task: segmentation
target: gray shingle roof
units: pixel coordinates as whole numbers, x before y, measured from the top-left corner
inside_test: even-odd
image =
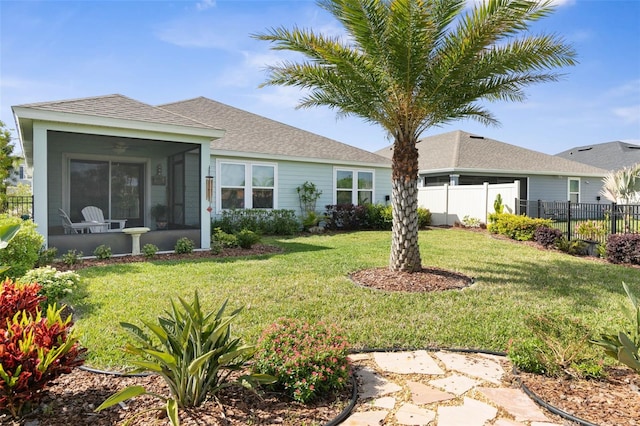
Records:
[[[166,110],[146,104],[119,94],[112,94],[103,96],[47,102],[35,103],[21,105],[17,107],[36,109],[46,111],[68,113],[92,116],[170,125],[215,129],[211,126]]]
[[[605,143],[575,147],[557,154],[555,156],[590,165],[612,171],[617,170],[640,163],[640,145],[619,141],[615,141]]]
[[[388,159],[364,150],[266,118],[204,97],[200,97],[192,99],[158,106],[161,108],[226,130],[225,136],[212,142],[210,147],[214,150],[230,151],[278,156],[309,158],[340,161],[371,163],[383,166],[391,166]]]
[[[572,174],[605,175],[606,171],[602,169],[516,146],[458,130],[421,139],[417,145],[419,152],[419,171],[424,172],[436,170],[462,170],[467,171],[476,170],[486,172],[513,172],[517,171],[525,173]],[[376,152],[391,158],[392,148],[386,148]]]

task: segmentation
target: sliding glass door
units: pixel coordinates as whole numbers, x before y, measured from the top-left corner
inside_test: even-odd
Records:
[[[83,220],[81,210],[87,206],[95,206],[102,209],[105,219],[127,219],[127,227],[144,226],[144,183],[145,163],[135,163],[72,159],[70,163],[70,174],[69,191],[70,209],[69,214],[73,222]]]

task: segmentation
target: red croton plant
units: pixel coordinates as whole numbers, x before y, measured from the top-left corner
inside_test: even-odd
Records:
[[[42,397],[43,390],[47,383],[62,374],[70,373],[73,367],[80,366],[84,362],[79,356],[87,350],[80,347],[77,338],[70,330],[72,324],[70,315],[63,319],[61,313],[63,308],[57,309],[54,305],[48,307],[44,316],[40,306],[45,298],[39,295],[40,284],[18,284],[8,279],[2,283],[0,290],[0,412],[7,411],[14,417],[18,417]]]

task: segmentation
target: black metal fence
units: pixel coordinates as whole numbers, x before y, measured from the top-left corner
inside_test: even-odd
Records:
[[[554,227],[559,228],[568,239],[589,239],[605,243],[608,235],[619,233],[640,233],[640,205],[626,205],[614,203],[577,203],[565,201],[519,200],[518,205],[519,209],[518,214],[525,214],[530,217],[537,218],[552,219]]]
[[[16,216],[21,217],[24,219],[33,219],[33,196],[7,196],[5,200],[2,204],[0,213],[4,213],[12,216]]]

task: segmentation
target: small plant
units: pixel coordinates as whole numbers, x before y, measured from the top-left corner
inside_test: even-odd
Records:
[[[559,377],[565,375],[577,377],[599,377],[604,373],[601,365],[593,361],[596,354],[589,350],[589,330],[580,321],[568,318],[557,318],[546,315],[538,315],[525,318],[525,324],[532,333],[532,337],[522,340],[511,340],[507,355],[517,367],[525,371],[555,377]]]
[[[110,247],[103,244],[99,246],[95,249],[93,253],[96,258],[102,260],[110,259],[112,256],[112,251]]]
[[[186,237],[181,237],[183,238],[178,239],[174,247],[175,253],[180,254],[188,254],[193,252],[194,248],[194,242],[190,239]]]
[[[305,217],[309,216],[311,213],[315,213],[316,205],[317,200],[321,197],[322,191],[318,190],[317,186],[312,182],[306,181],[301,185],[296,188],[297,193],[299,198],[300,206],[302,212]]]
[[[221,242],[220,241],[212,240],[210,246],[210,248],[211,254],[215,255],[219,255],[223,250],[223,246]]]
[[[422,207],[418,207],[417,211],[418,219],[418,225],[419,229],[423,229],[430,225],[431,223],[431,219],[432,215],[430,211],[427,209]]]
[[[606,229],[604,223],[593,220],[588,221],[584,221],[577,223],[574,229],[577,236],[585,240],[592,241],[597,241],[606,234]]]
[[[241,248],[246,249],[250,249],[254,245],[260,241],[261,239],[260,235],[259,235],[254,232],[247,229],[242,229],[236,236],[238,244]]]
[[[504,207],[502,198],[501,194],[498,193],[495,198],[493,206],[494,208],[494,212],[497,214],[502,214],[504,211]]]
[[[549,248],[557,246],[557,242],[563,235],[561,230],[547,226],[539,226],[534,233],[534,240],[546,248]]]
[[[220,228],[215,228],[212,234],[212,241],[219,242],[223,247],[227,248],[231,248],[238,247],[238,240],[236,236],[225,232]]]
[[[69,266],[75,265],[81,263],[83,254],[81,251],[79,252],[75,249],[71,249],[73,250],[68,250],[67,253],[66,253],[62,255],[62,262]]]
[[[155,256],[159,250],[159,249],[156,245],[148,243],[149,244],[145,244],[142,248],[142,251],[143,255],[147,258],[151,258]]]
[[[28,271],[23,277],[19,279],[19,283],[27,284],[30,283],[38,283],[41,287],[39,294],[46,298],[47,303],[51,304],[56,303],[62,300],[78,288],[80,281],[80,276],[76,273],[72,271],[62,272],[51,266],[46,266]]]
[[[591,342],[603,348],[606,354],[610,357],[626,365],[640,374],[640,304],[637,297],[632,293],[627,284],[623,282],[623,287],[631,304],[631,309],[625,307],[623,311],[625,315],[629,320],[631,324],[631,332],[621,331],[616,334],[602,334],[599,340],[594,340]]]
[[[58,253],[58,249],[54,247],[44,249],[44,245],[40,250],[38,259],[35,266],[40,267],[51,265],[55,259]]]
[[[141,361],[132,361],[139,368],[135,371],[147,371],[159,374],[164,379],[170,390],[171,398],[165,399],[166,405],[158,410],[165,409],[172,424],[178,425],[178,407],[196,407],[202,404],[209,394],[214,394],[219,390],[234,383],[227,381],[229,372],[240,369],[253,353],[254,347],[241,344],[240,338],[232,338],[230,325],[242,309],[238,309],[229,314],[225,315],[226,301],[217,312],[203,313],[197,291],[191,304],[179,297],[178,303],[171,299],[171,309],[158,319],[158,324],[144,323],[151,332],[153,339],[137,326],[126,322],[120,323],[135,339],[139,346],[128,344],[125,351],[141,357]],[[148,394],[164,399],[140,386],[132,386],[116,393],[103,402],[95,411],[100,411],[125,400],[144,394]],[[254,384],[258,382],[272,382],[273,378],[262,375],[249,375],[240,377],[238,381],[247,384]]]
[[[259,341],[255,359],[254,370],[260,373],[274,376],[277,380],[274,386],[283,391],[297,401],[306,403],[321,395],[341,389],[346,385],[350,371],[349,362],[347,358],[347,341],[339,332],[336,327],[322,323],[309,324],[299,320],[282,318],[264,331]]]
[[[465,227],[470,228],[479,228],[481,227],[481,223],[480,219],[468,216],[467,214],[463,219],[461,224]]]
[[[72,368],[82,364],[81,354],[86,351],[79,347],[77,337],[70,332],[72,324],[70,315],[64,321],[61,316],[62,309],[57,309],[55,305],[49,305],[44,318],[38,305],[44,300],[38,294],[40,287],[37,283],[23,285],[7,280],[2,285],[0,309],[0,334],[2,338],[0,346],[0,411],[7,411],[15,418],[19,417],[45,394],[42,389],[59,375],[70,373]]]

